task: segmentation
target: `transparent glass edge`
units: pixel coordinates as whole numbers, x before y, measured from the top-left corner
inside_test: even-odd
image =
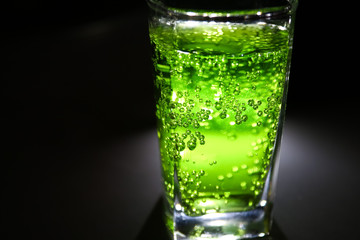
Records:
[[[291,15],[297,10],[298,0],[289,1],[289,5],[278,6],[272,7],[268,7],[256,9],[232,10],[217,10],[187,9],[183,9],[165,6],[162,2],[151,0],[145,0],[150,8],[155,11],[166,12],[170,16],[176,16],[182,18],[198,18],[211,19],[231,17],[242,17],[246,19],[260,18],[268,18],[274,15],[281,15],[285,14],[287,15]]]

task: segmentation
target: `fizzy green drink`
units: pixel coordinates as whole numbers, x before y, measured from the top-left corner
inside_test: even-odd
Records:
[[[170,24],[166,23],[150,26],[150,36],[154,51],[153,60],[155,71],[156,101],[156,114],[158,121],[158,134],[160,146],[162,168],[167,200],[170,207],[191,216],[198,216],[206,214],[246,211],[260,205],[273,154],[286,81],[288,55],[289,51],[289,33],[287,29],[278,25],[261,22],[251,24],[195,21],[180,21]]]

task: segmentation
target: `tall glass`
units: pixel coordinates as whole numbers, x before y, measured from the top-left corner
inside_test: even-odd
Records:
[[[289,74],[295,12],[298,0],[220,0],[216,1],[192,0],[147,0],[150,7],[149,30],[153,53],[152,57],[154,68],[156,108],[163,180],[166,199],[166,223],[173,239],[239,239],[265,236],[270,232],[281,136],[283,124]]]

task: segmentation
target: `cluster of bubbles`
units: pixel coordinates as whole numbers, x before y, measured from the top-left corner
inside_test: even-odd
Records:
[[[184,151],[195,151],[207,142],[203,129],[220,129],[225,125],[240,129],[251,128],[256,133],[265,129],[267,133],[265,137],[252,144],[253,150],[249,157],[254,159],[254,163],[251,167],[241,164],[232,168],[232,172],[221,174],[217,176],[219,184],[215,186],[216,191],[211,194],[214,199],[227,201],[232,195],[231,191],[221,188],[222,184],[236,174],[245,173],[250,176],[255,176],[249,181],[241,181],[238,187],[243,190],[247,189],[256,196],[260,194],[266,174],[266,170],[270,162],[277,131],[277,124],[281,106],[285,75],[284,60],[285,52],[259,53],[254,53],[244,61],[244,56],[208,55],[192,54],[169,50],[168,46],[161,41],[166,41],[165,36],[157,38],[153,36],[152,41],[155,46],[153,62],[156,70],[156,78],[155,82],[156,90],[158,127],[165,184],[166,191],[170,205],[176,193],[174,181],[178,181],[185,214],[204,214],[208,209],[196,207],[194,203],[207,188],[202,179],[206,174],[205,169],[195,170],[185,170],[181,168],[182,161],[192,161],[181,156]],[[217,165],[217,161],[210,161],[209,166]],[[255,201],[249,200],[248,205],[252,206]],[[220,211],[220,205],[214,207],[216,211]],[[272,69],[263,70],[268,64]],[[259,153],[260,149],[265,152]]]
[[[228,119],[237,125],[244,124],[251,119],[253,127],[260,127],[262,123],[259,119],[266,119],[266,125],[268,129],[267,138],[260,139],[252,144],[253,148],[253,152],[248,157],[254,159],[254,166],[249,167],[244,164],[239,166],[234,166],[231,173],[221,174],[216,177],[219,182],[214,188],[219,192],[213,192],[212,197],[217,200],[223,199],[225,204],[231,196],[231,192],[222,192],[221,183],[232,178],[234,174],[242,174],[246,173],[250,176],[254,176],[250,182],[244,181],[240,182],[238,187],[244,190],[248,190],[252,192],[256,195],[260,194],[267,172],[265,170],[270,162],[272,151],[272,147],[268,148],[263,145],[272,146],[275,140],[277,129],[277,119],[281,104],[282,99],[279,94],[273,94],[260,100],[251,98],[246,101],[234,98],[230,94],[221,96],[218,101],[204,100],[198,97],[190,98],[187,93],[176,92],[176,95],[181,97],[182,100],[177,99],[169,101],[169,108],[171,111],[168,115],[168,119],[166,128],[171,129],[170,133],[166,136],[164,142],[167,156],[169,160],[167,163],[175,164],[180,161],[190,161],[180,156],[181,152],[187,149],[193,151],[199,146],[205,144],[206,136],[199,131],[200,123],[206,122],[211,118],[215,119],[212,124],[222,124],[222,120]],[[201,179],[205,174],[205,170],[195,171],[196,170],[189,171],[178,169],[178,175],[179,189],[183,198],[184,210],[187,214],[204,214],[209,209],[196,207],[194,203],[200,197],[199,193],[206,191],[206,187],[203,183]],[[222,84],[225,93],[227,88],[230,91],[237,88],[237,84]],[[173,194],[174,188],[173,184],[168,183],[166,189]],[[254,204],[254,200],[250,199],[248,203],[249,208]],[[210,167],[218,163],[215,161],[210,161]],[[221,210],[220,205],[213,207],[217,211]],[[258,154],[260,149],[268,151],[267,152]],[[198,105],[207,107],[199,109]],[[259,154],[264,156],[259,160]],[[203,96],[198,88],[198,93]]]
[[[195,104],[194,100],[190,99],[190,100],[183,103],[179,103],[173,102],[170,103],[169,106],[171,112],[169,114],[169,121],[168,125],[170,129],[175,129],[178,127],[182,127],[187,128],[191,125],[194,129],[198,129],[200,126],[200,122],[204,121],[209,119],[211,114],[210,110],[208,110],[202,109],[194,113],[192,110]]]
[[[164,142],[167,150],[167,155],[171,157],[169,158],[172,160],[177,161],[181,159],[180,152],[184,151],[186,148],[190,150],[194,150],[198,144],[203,145],[205,144],[205,136],[200,133],[199,131],[195,131],[195,133],[192,133],[192,131],[188,129],[183,133],[182,134],[176,133],[171,133],[170,136],[166,137],[165,138]]]

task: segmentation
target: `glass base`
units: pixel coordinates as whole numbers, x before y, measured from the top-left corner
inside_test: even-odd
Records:
[[[271,222],[269,217],[264,208],[260,207],[255,209],[241,212],[219,213],[204,214],[206,215],[192,217],[188,216],[182,212],[175,212],[173,217],[174,230],[172,231],[172,239],[177,240],[191,240],[214,239],[232,240],[253,238],[266,236],[269,234]]]

